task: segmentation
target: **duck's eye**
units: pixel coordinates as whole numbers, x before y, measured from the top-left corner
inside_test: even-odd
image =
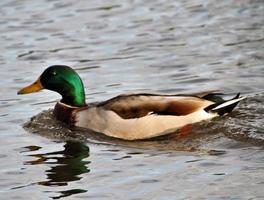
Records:
[[[51,73],[50,71],[51,75],[56,76],[57,75],[56,71],[51,71]]]

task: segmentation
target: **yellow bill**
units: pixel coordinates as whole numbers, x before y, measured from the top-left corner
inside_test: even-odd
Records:
[[[43,86],[41,83],[39,78],[37,81],[36,81],[32,84],[24,88],[23,88],[16,93],[18,94],[25,94],[37,92],[45,88]]]

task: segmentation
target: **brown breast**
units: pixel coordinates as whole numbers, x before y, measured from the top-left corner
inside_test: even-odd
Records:
[[[58,101],[54,108],[53,113],[57,119],[71,126],[74,126],[75,122],[75,113],[81,110],[86,109],[87,109],[87,106],[83,107],[76,107],[70,106],[66,104],[59,102]]]

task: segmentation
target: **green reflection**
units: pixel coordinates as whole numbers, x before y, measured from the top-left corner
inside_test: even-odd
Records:
[[[45,171],[47,176],[47,180],[38,182],[37,185],[50,186],[66,186],[70,182],[79,180],[83,177],[80,175],[90,172],[88,165],[91,162],[83,159],[89,157],[89,147],[85,144],[80,142],[72,141],[67,141],[64,146],[64,150],[47,153],[30,155],[37,158],[36,160],[26,162],[25,164],[33,165],[46,164],[51,167]],[[69,189],[71,190],[60,191],[58,192],[62,195],[52,198],[57,199],[63,197],[72,195],[74,194],[86,192],[88,190],[80,189]],[[26,148],[31,151],[36,149],[31,146]]]

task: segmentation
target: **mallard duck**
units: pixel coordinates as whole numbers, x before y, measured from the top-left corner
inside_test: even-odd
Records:
[[[239,94],[229,100],[224,100],[221,96],[222,94],[216,91],[209,91],[192,94],[184,94],[172,95],[140,93],[141,94],[126,94],[120,95],[103,102],[95,104],[86,104],[83,82],[77,73],[70,67],[62,65],[55,65],[47,68],[34,83],[18,91],[18,94],[24,94],[37,92],[43,89],[51,90],[60,94],[63,98],[56,104],[53,112],[57,119],[71,126],[86,128],[113,137],[128,140],[146,139],[171,133],[189,124],[211,119],[217,116],[221,116],[232,111],[234,108],[244,97],[239,97]]]

